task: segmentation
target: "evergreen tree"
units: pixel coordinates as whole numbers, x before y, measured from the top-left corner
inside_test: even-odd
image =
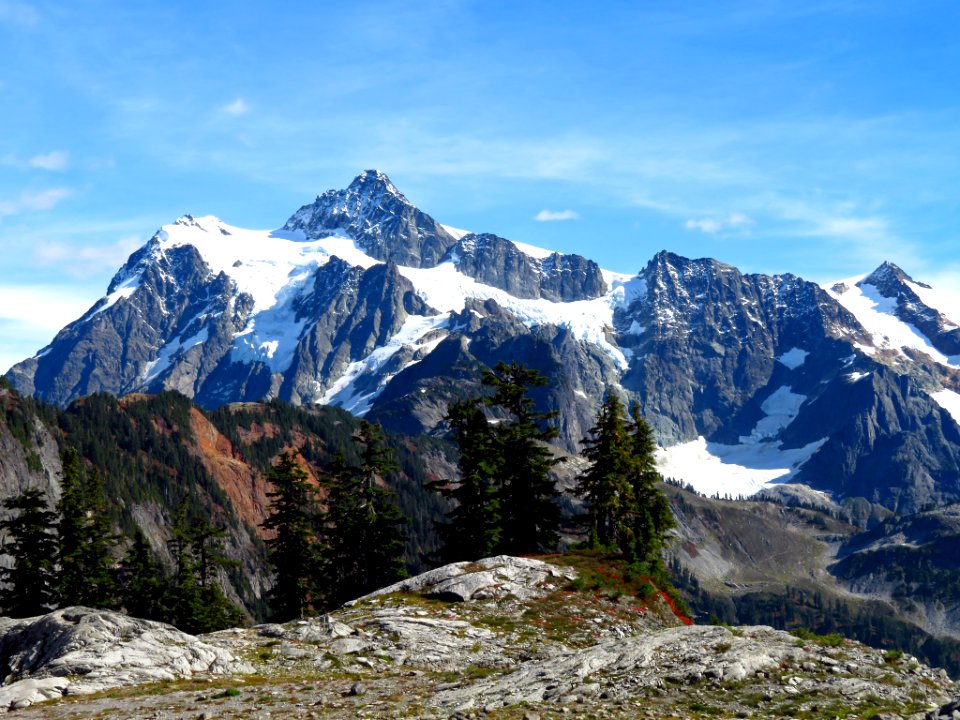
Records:
[[[171,536],[167,544],[174,563],[173,574],[166,586],[162,602],[165,621],[186,632],[196,632],[197,619],[203,612],[198,585],[196,579],[196,564],[190,550],[191,546],[186,502],[180,502],[175,513],[171,530]]]
[[[504,459],[499,464],[499,485],[498,492],[501,517],[499,551],[510,554],[523,554],[555,549],[559,538],[560,508],[558,503],[559,493],[550,474],[551,468],[562,460],[553,457],[546,444],[558,435],[557,429],[545,424],[557,417],[555,412],[544,413],[536,410],[534,401],[529,394],[531,388],[544,386],[548,383],[540,373],[515,362],[508,364],[500,362],[493,371],[484,371],[483,383],[493,389],[493,395],[484,399],[486,403],[504,410],[510,417],[494,427],[498,457]]]
[[[341,453],[328,468],[329,488],[326,530],[327,537],[328,579],[330,583],[330,602],[335,606],[400,579],[406,575],[403,560],[406,520],[396,503],[395,494],[385,486],[385,477],[398,468],[385,444],[381,426],[362,420],[354,440],[360,447],[361,463],[359,467],[348,466]]]
[[[132,545],[121,561],[118,571],[118,582],[121,607],[130,615],[135,617],[156,620],[163,620],[165,616],[161,599],[166,585],[161,567],[155,558],[149,544],[139,528],[135,532]]]
[[[297,462],[297,453],[283,452],[267,476],[274,488],[268,495],[271,502],[269,515],[261,527],[273,534],[267,538],[268,555],[275,574],[275,581],[268,597],[273,617],[279,621],[303,617],[322,604],[318,582],[321,569],[317,526],[319,513],[313,489],[307,481],[307,475]]]
[[[675,524],[669,502],[657,485],[662,479],[656,467],[655,454],[656,446],[649,424],[641,417],[638,404],[632,405],[628,420],[623,404],[612,391],[608,391],[601,406],[596,423],[585,440],[584,456],[591,464],[579,477],[578,488],[587,504],[587,515],[590,525],[590,543],[593,547],[609,551],[617,548],[629,561],[645,563],[654,568],[662,568],[661,550],[668,532]]]
[[[56,507],[59,514],[58,559],[59,570],[58,580],[61,603],[65,605],[84,605],[92,607],[112,607],[115,603],[115,590],[112,569],[114,563],[111,551],[119,539],[112,531],[99,475],[95,470],[89,474],[85,472],[83,459],[75,448],[69,448],[62,453],[62,469],[61,496]]]
[[[651,427],[640,414],[639,405],[635,403],[630,407],[631,421],[629,427],[631,452],[633,457],[632,470],[629,478],[635,505],[632,543],[627,554],[633,560],[662,564],[661,553],[667,534],[675,525],[669,501],[657,484],[663,480],[656,467],[655,453],[656,445]]]
[[[2,507],[17,514],[0,521],[0,530],[8,533],[8,539],[1,549],[3,553],[12,556],[13,568],[0,568],[0,579],[9,585],[3,596],[3,613],[13,617],[28,617],[48,612],[56,607],[58,599],[56,569],[57,541],[56,533],[57,519],[56,513],[48,508],[46,498],[39,489],[30,488],[18,495],[4,500]]]
[[[604,550],[622,549],[627,553],[632,546],[634,528],[633,515],[637,510],[632,481],[636,459],[633,450],[633,441],[629,432],[625,407],[613,390],[607,392],[598,414],[596,424],[584,440],[583,455],[591,464],[580,476],[577,489],[586,503],[591,547]]]
[[[241,611],[229,602],[214,579],[218,571],[231,563],[223,555],[219,545],[226,533],[212,526],[208,520],[196,518],[188,522],[186,502],[182,502],[176,512],[168,546],[174,559],[174,575],[164,595],[163,604],[164,619],[182,630],[192,633],[210,632],[240,624],[243,619]]]
[[[452,436],[459,449],[458,465],[460,473],[460,481],[452,485],[447,482],[434,483],[433,487],[456,503],[445,522],[435,523],[442,544],[441,557],[443,562],[479,559],[495,554],[500,538],[500,506],[497,491],[497,481],[503,459],[499,454],[494,431],[484,412],[479,397],[455,402],[449,406],[446,418],[452,428]]]

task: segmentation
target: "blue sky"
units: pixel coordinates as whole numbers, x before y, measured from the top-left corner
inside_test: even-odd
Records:
[[[754,0],[718,2],[467,2],[162,2],[0,0],[0,334],[0,366],[30,356],[100,296],[118,265],[160,226],[185,213],[217,215],[230,224],[255,228],[278,228],[294,210],[328,188],[345,187],[362,168],[380,168],[414,203],[444,223],[592,257],[610,269],[635,273],[661,248],[692,257],[711,256],[753,272],[792,272],[820,282],[869,271],[887,258],[934,286],[960,288],[960,2],[897,3]]]

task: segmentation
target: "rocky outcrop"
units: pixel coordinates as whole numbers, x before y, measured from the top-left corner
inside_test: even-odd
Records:
[[[492,234],[467,234],[446,252],[444,259],[452,261],[459,271],[481,283],[503,290],[518,298],[541,298],[555,302],[568,302],[600,297],[608,290],[599,267],[596,263],[579,255],[554,253],[541,257],[534,257],[523,252],[512,242]]]
[[[19,620],[0,618],[0,674],[0,710],[18,709],[37,702],[66,695],[88,694],[111,688],[182,678],[233,675],[252,672],[253,667],[227,650],[204,642],[161,623],[135,619],[118,613],[79,607],[58,610],[47,615]]]
[[[869,716],[881,712],[919,718],[935,707],[939,719],[957,690],[943,672],[925,667],[906,655],[879,652],[837,637],[797,636],[764,627],[682,626],[655,594],[642,598],[573,588],[568,579],[576,574],[570,568],[534,560],[503,557],[450,566],[359,600],[325,617],[213,633],[199,640],[227,657],[250,657],[258,680],[248,686],[239,675],[230,679],[226,690],[151,686],[149,692],[126,691],[123,696],[78,700],[68,706],[73,715],[136,718],[258,715],[268,709],[271,716],[301,715],[334,718],[402,716],[431,718],[576,716],[626,720],[642,714],[652,718],[700,715],[755,718]],[[60,693],[60,684],[79,680],[50,675],[12,685],[35,695]],[[463,582],[463,601],[439,600],[428,595],[447,582]],[[59,717],[59,707],[36,708],[36,717]],[[201,662],[201,672],[232,665]]]
[[[456,602],[464,602],[476,600],[501,600],[510,596],[521,601],[528,601],[540,597],[566,582],[576,578],[576,573],[570,568],[561,568],[541,560],[501,555],[472,562],[460,562],[447,565],[399,582],[376,591],[353,602],[358,602],[393,593],[418,593],[427,597]]]

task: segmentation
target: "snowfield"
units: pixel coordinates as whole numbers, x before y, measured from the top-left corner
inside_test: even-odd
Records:
[[[848,289],[840,293],[834,291],[832,283],[823,287],[829,294],[854,315],[861,324],[872,336],[876,348],[895,350],[904,355],[903,348],[918,350],[928,355],[938,363],[954,368],[960,368],[960,356],[946,356],[932,345],[927,337],[911,324],[903,321],[896,316],[896,300],[882,296],[876,287],[868,284],[856,285],[868,276],[862,275],[841,281]],[[912,283],[908,283],[923,301],[949,318],[960,317],[960,301],[953,297],[957,294],[928,290]],[[873,355],[875,348],[858,346],[865,353]]]

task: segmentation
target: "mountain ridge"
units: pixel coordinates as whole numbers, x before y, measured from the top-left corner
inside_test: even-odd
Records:
[[[156,392],[172,388],[207,406],[277,397],[296,403],[334,404],[395,428],[442,434],[446,403],[479,391],[479,369],[505,359],[524,362],[550,375],[552,386],[537,398],[543,410],[559,411],[559,445],[575,453],[591,425],[601,396],[610,388],[639,403],[664,449],[660,458],[666,473],[697,483],[709,472],[722,479],[720,494],[748,494],[790,479],[831,493],[839,503],[862,496],[869,505],[903,512],[933,501],[960,499],[960,453],[956,440],[960,401],[960,357],[949,354],[960,329],[932,300],[932,292],[889,263],[852,284],[825,288],[793,275],[746,274],[714,259],[690,259],[662,250],[636,275],[613,274],[580,255],[551,253],[489,234],[454,232],[411,204],[383,173],[365,170],[346,189],[327,191],[299,210],[278,231],[247,231],[211,217],[184,216],[161,230],[122,267],[101,300],[35,356],[15,366],[7,376],[18,390],[62,405],[91,392]],[[874,494],[873,475],[885,464],[895,469]]]

